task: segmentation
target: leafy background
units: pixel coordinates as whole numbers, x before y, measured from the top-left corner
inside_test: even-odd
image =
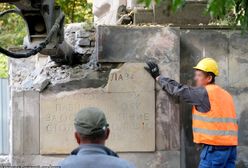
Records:
[[[4,48],[8,48],[14,46],[18,46],[22,45],[23,41],[23,39],[26,35],[27,34],[25,22],[23,20],[20,16],[14,14],[10,14],[0,18],[0,46]],[[56,0],[56,4],[60,5],[66,16],[66,23],[79,22],[86,22],[91,23],[93,19],[92,10],[92,4],[88,3],[87,4],[87,0]],[[8,76],[8,58],[2,54],[0,54],[0,78],[7,78]],[[1,12],[8,9],[14,8],[15,7],[5,3],[0,3],[0,12]]]

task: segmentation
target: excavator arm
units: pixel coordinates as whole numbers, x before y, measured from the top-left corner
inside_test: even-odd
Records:
[[[15,58],[25,58],[36,54],[39,52],[46,55],[50,55],[52,59],[59,63],[67,64],[71,64],[75,63],[74,53],[72,47],[64,41],[64,15],[59,6],[55,5],[54,0],[0,0],[0,3],[8,3],[16,6],[16,10],[12,10],[1,12],[0,16],[9,13],[16,13],[20,15],[24,19],[26,23],[29,36],[25,37],[23,46],[26,52],[19,53],[15,53],[6,50],[0,47],[0,52],[10,57]]]

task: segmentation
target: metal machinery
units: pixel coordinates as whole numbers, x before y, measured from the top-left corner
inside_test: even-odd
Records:
[[[8,3],[16,6],[16,9],[8,10],[0,13],[0,16],[10,13],[14,13],[18,14],[25,20],[27,27],[28,32],[28,36],[24,40],[24,51],[19,51],[15,52],[9,51],[0,47],[0,52],[10,57],[15,58],[26,58],[36,54],[39,52],[46,55],[50,55],[52,60],[58,63],[67,64],[76,64],[78,55],[74,53],[72,47],[64,41],[64,14],[61,10],[59,6],[56,6],[54,0],[0,0],[0,3]]]

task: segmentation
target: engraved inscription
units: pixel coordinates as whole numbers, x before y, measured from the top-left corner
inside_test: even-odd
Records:
[[[109,86],[108,90],[104,89],[93,89],[90,91],[86,89],[82,89],[75,92],[67,92],[62,96],[46,94],[41,94],[41,123],[40,127],[41,137],[41,154],[67,154],[74,148],[77,146],[73,137],[74,129],[73,122],[75,114],[81,109],[87,107],[97,107],[104,111],[110,126],[111,133],[106,145],[118,152],[155,151],[155,99],[154,82],[148,74],[144,71],[143,64],[125,64],[122,68],[117,71],[112,72],[109,77]],[[140,83],[142,83],[143,90],[140,90]],[[120,88],[123,89],[121,93]],[[113,85],[112,83],[117,83]]]

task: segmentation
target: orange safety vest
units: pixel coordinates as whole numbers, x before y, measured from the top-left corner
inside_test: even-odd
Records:
[[[238,126],[237,122],[235,109],[232,97],[229,93],[220,87],[216,85],[206,85],[206,88],[209,98],[211,108],[209,112],[203,113],[198,111],[194,105],[192,113],[193,127],[193,132],[194,142],[196,143],[212,145],[221,146],[238,146]]]

